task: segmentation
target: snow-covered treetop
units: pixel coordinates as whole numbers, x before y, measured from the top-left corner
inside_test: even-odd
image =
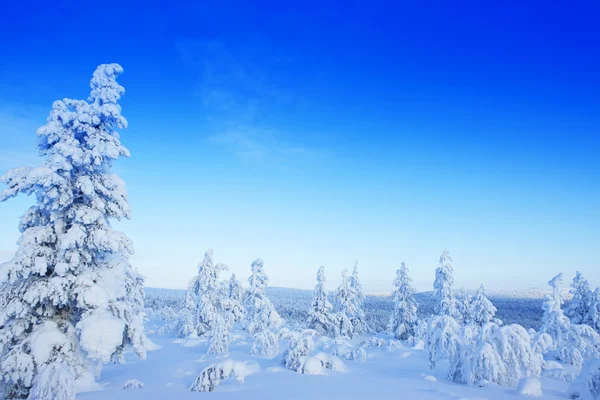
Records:
[[[258,258],[252,263],[251,268],[252,273],[249,279],[250,291],[264,294],[265,290],[268,285],[269,279],[264,270],[264,264],[262,259]]]
[[[202,262],[198,266],[198,283],[200,292],[204,292],[218,288],[219,276],[220,271],[228,270],[228,265],[220,263],[215,265],[213,259],[213,249],[208,249],[205,254]]]
[[[563,282],[563,276],[562,272],[561,272],[550,280],[548,284],[552,289],[551,299],[554,304],[554,310],[560,309],[564,301],[561,291],[561,286]]]
[[[349,283],[351,288],[353,289],[361,303],[364,299],[364,295],[361,283],[358,274],[358,261],[355,261],[355,266],[354,264],[353,272],[349,279]]]
[[[438,315],[442,315],[457,316],[456,301],[454,295],[454,284],[452,260],[450,257],[448,250],[445,249],[440,257],[440,265],[436,270],[436,275],[434,283],[434,292],[438,302],[435,310]]]
[[[486,290],[483,283],[478,290],[474,300],[472,306],[473,319],[475,323],[481,326],[493,320],[497,310],[496,308],[486,296]]]

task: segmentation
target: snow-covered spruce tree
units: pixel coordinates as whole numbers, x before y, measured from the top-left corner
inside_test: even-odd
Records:
[[[412,281],[408,274],[409,271],[404,262],[402,262],[400,269],[397,270],[395,279],[393,283],[395,288],[392,294],[394,306],[390,320],[389,328],[396,339],[405,340],[415,336],[415,329],[417,322],[417,303],[415,297],[415,291],[412,285]]]
[[[335,313],[334,317],[336,326],[336,334],[342,336],[352,338],[354,335],[354,327],[350,318],[358,313],[356,298],[356,294],[350,286],[347,270],[342,270],[342,281],[336,292],[334,297]]]
[[[571,324],[570,320],[564,315],[561,306],[563,301],[559,286],[562,282],[562,274],[559,274],[548,283],[553,288],[553,293],[543,305],[544,313],[542,320],[542,326],[539,332],[548,334],[552,339],[552,344],[548,349],[550,354],[557,359],[569,364],[580,367],[586,359],[600,358],[600,336],[593,328],[588,325],[582,324]]]
[[[321,266],[318,271],[317,278],[317,283],[314,290],[312,303],[308,318],[307,324],[308,328],[317,331],[319,334],[327,336],[334,336],[336,332],[336,327],[332,312],[332,306],[327,297],[325,272],[325,267]]]
[[[550,349],[555,350],[567,341],[568,333],[570,326],[570,321],[564,314],[562,309],[563,299],[560,286],[562,283],[563,274],[560,273],[547,282],[552,289],[552,294],[548,296],[542,307],[544,311],[542,319],[542,326],[540,331],[547,333],[554,340]]]
[[[263,260],[259,258],[252,263],[251,268],[251,274],[248,281],[250,286],[245,296],[244,303],[247,311],[246,330],[255,337],[255,341],[251,350],[251,354],[272,357],[278,353],[279,348],[279,344],[277,336],[275,332],[282,324],[282,320],[271,302],[266,295],[266,289],[268,285],[269,279],[267,275],[264,271],[264,265]]]
[[[362,285],[359,278],[358,271],[358,261],[355,261],[352,275],[349,278],[350,287],[353,292],[354,314],[349,316],[353,327],[354,334],[361,335],[369,331],[363,306],[365,297],[363,292]]]
[[[600,333],[600,288],[596,288],[592,293],[591,298],[591,303],[592,305],[590,309],[590,326]]]
[[[201,336],[207,334],[215,327],[217,316],[220,312],[220,302],[223,296],[223,292],[220,287],[219,280],[219,275],[221,271],[227,270],[227,266],[221,263],[215,264],[213,260],[213,249],[208,249],[204,256],[203,260],[198,266],[197,282],[192,287],[193,291],[191,296],[195,297],[196,307],[195,325],[196,329],[196,335]]]
[[[482,381],[490,381],[499,385],[512,387],[516,386],[520,379],[527,377],[535,377],[540,375],[543,361],[542,355],[534,350],[528,333],[523,327],[515,324],[501,327],[493,322],[483,324],[474,346],[463,346],[457,356],[450,361],[449,379],[455,381],[472,385]]]
[[[186,338],[190,336],[197,336],[197,326],[198,304],[197,305],[199,289],[198,287],[199,277],[197,274],[189,281],[185,299],[183,308],[180,312],[179,322],[177,330],[178,337],[182,338]]]
[[[477,293],[471,305],[472,313],[472,322],[479,326],[483,326],[485,324],[494,320],[495,315],[497,310],[490,300],[486,297],[486,292],[485,288],[482,284],[477,291]]]
[[[116,129],[128,126],[118,102],[125,89],[115,81],[123,69],[115,63],[97,67],[90,82],[91,93],[88,101],[65,99],[54,102],[46,124],[37,131],[39,152],[46,160],[39,166],[12,169],[0,178],[7,186],[0,194],[0,202],[21,194],[36,194],[36,204],[26,211],[20,222],[21,237],[14,258],[0,266],[0,373],[4,386],[4,396],[8,398],[27,398],[30,394],[37,399],[55,398],[72,399],[74,394],[74,381],[90,377],[90,365],[86,358],[104,363],[118,357],[124,346],[130,344],[141,358],[145,358],[145,346],[150,344],[143,334],[143,278],[133,270],[128,260],[133,251],[131,242],[123,233],[112,230],[110,219],[130,218],[130,211],[124,182],[110,170],[112,161],[130,153],[121,143]]]
[[[572,323],[577,324],[591,324],[591,309],[593,306],[592,298],[593,294],[590,288],[589,282],[587,280],[579,271],[577,271],[569,290],[572,295],[571,301],[565,313]]]
[[[456,295],[456,299],[457,313],[460,317],[459,319],[462,323],[467,325],[473,323],[473,313],[472,306],[473,298],[467,292],[464,288],[461,288]]]
[[[454,284],[452,260],[450,257],[448,250],[444,250],[440,258],[440,265],[436,270],[436,275],[434,283],[434,292],[437,302],[434,310],[437,315],[446,315],[455,318],[459,318],[459,316],[454,295]]]
[[[430,318],[427,327],[427,342],[428,356],[431,369],[435,368],[439,360],[450,360],[451,366],[464,346],[460,324],[452,317],[448,315],[438,315]]]

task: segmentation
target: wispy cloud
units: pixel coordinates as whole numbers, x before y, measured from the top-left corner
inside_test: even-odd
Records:
[[[285,90],[285,66],[292,61],[284,56],[277,56],[264,41],[250,41],[242,46],[232,46],[218,40],[205,40],[203,41],[182,41],[177,44],[177,48],[183,61],[198,72],[197,91],[201,99],[202,109],[213,132],[207,137],[210,142],[228,147],[240,158],[247,161],[270,163],[283,163],[307,157],[318,157],[324,154],[323,150],[311,145],[305,140],[292,132],[279,127],[285,126],[289,116],[309,103],[305,100]]]

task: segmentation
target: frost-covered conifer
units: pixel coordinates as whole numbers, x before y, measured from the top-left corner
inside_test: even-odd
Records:
[[[352,275],[349,278],[349,283],[351,290],[352,288],[353,296],[352,301],[354,305],[353,309],[355,310],[353,315],[349,315],[353,328],[354,334],[359,335],[363,334],[369,330],[369,328],[367,324],[363,306],[365,297],[363,292],[362,285],[359,278],[358,271],[358,261],[355,262]]]
[[[449,255],[448,250],[444,250],[440,258],[440,265],[436,270],[436,275],[434,283],[434,292],[437,302],[435,309],[435,313],[438,315],[447,315],[456,319],[459,317],[456,304],[456,300],[454,296],[454,284],[452,260]]]
[[[472,305],[473,299],[467,292],[463,287],[458,292],[456,298],[457,313],[460,317],[459,319],[462,323],[467,325],[473,323],[473,312]]]
[[[351,338],[354,336],[354,327],[350,318],[358,313],[356,298],[356,293],[350,286],[347,270],[342,270],[342,281],[335,294],[335,309],[336,313],[334,317],[336,324],[336,334],[337,334]]]
[[[552,339],[552,344],[547,350],[556,358],[574,366],[581,366],[585,360],[600,357],[600,335],[592,328],[588,325],[582,324],[571,324],[569,319],[564,315],[561,306],[563,301],[559,286],[562,282],[562,274],[559,274],[548,283],[553,288],[553,293],[543,305],[544,313],[542,320],[542,326],[540,331],[548,334]]]
[[[592,305],[590,309],[590,325],[598,332],[600,332],[600,288],[596,288],[591,296],[591,303]]]
[[[180,313],[180,318],[177,331],[178,337],[183,338],[191,336],[197,336],[197,326],[198,304],[197,305],[198,297],[198,274],[189,281],[183,308]]]
[[[317,331],[311,329],[307,329],[299,332],[294,332],[290,333],[290,341],[288,349],[284,353],[282,361],[283,365],[288,369],[299,372],[302,372],[305,361],[309,353],[314,347],[314,342],[313,338],[319,335]]]
[[[198,266],[198,274],[196,283],[192,287],[193,291],[192,294],[195,298],[197,314],[195,320],[196,334],[200,336],[207,334],[215,327],[217,316],[220,312],[220,303],[223,297],[223,292],[220,287],[219,279],[219,275],[221,271],[227,270],[227,266],[221,263],[215,264],[213,260],[213,250],[208,248],[203,260]]]
[[[88,101],[65,99],[54,102],[46,124],[37,131],[39,153],[46,159],[39,167],[12,169],[0,178],[7,186],[0,194],[0,202],[22,194],[36,194],[36,204],[27,210],[21,220],[19,246],[13,259],[0,265],[0,375],[4,383],[5,396],[9,398],[47,398],[49,392],[64,399],[74,397],[74,380],[90,376],[90,366],[85,356],[98,362],[107,362],[119,356],[124,346],[130,344],[141,358],[145,358],[145,347],[151,345],[143,334],[143,278],[133,270],[128,260],[133,251],[132,243],[124,234],[113,230],[110,223],[112,219],[130,218],[131,214],[124,182],[110,170],[112,161],[122,156],[129,156],[129,152],[121,143],[116,129],[128,126],[118,102],[125,89],[115,81],[123,69],[115,63],[97,67],[90,82],[91,92]]]
[[[259,258],[252,263],[251,268],[252,273],[249,279],[249,288],[246,294],[244,301],[247,311],[246,330],[256,338],[250,354],[262,355],[271,357],[277,354],[279,348],[277,336],[274,331],[279,328],[282,323],[281,319],[270,300],[266,297],[266,289],[268,285],[269,278],[264,271],[264,265],[263,260]]]
[[[312,303],[307,323],[308,328],[317,331],[320,335],[331,336],[335,335],[336,329],[335,321],[332,312],[332,306],[327,297],[325,271],[324,266],[321,266],[318,271],[317,278],[317,283],[314,290]]]
[[[416,335],[415,329],[417,322],[417,303],[415,297],[415,291],[412,285],[412,281],[408,274],[409,271],[404,262],[402,261],[400,269],[397,270],[395,279],[393,283],[395,288],[392,295],[394,306],[390,320],[389,328],[396,339],[403,340],[407,340]]]
[[[515,324],[501,327],[494,323],[488,323],[482,326],[474,347],[464,346],[458,356],[451,361],[449,377],[452,380],[469,384],[474,384],[481,381],[489,381],[504,386],[515,387],[522,378],[540,376],[543,360],[542,355],[534,350],[531,344],[530,336],[524,328]]]
[[[592,293],[589,283],[585,277],[578,271],[577,272],[570,287],[570,292],[572,295],[571,301],[565,313],[572,323],[577,324],[591,324],[591,317],[593,304]]]
[[[541,331],[547,333],[553,339],[552,351],[562,344],[566,343],[570,324],[569,320],[564,314],[562,310],[563,299],[561,291],[561,287],[563,274],[559,273],[547,283],[552,289],[552,293],[544,303],[542,307],[544,311],[542,319],[542,324]]]
[[[494,320],[495,314],[497,310],[496,308],[486,296],[486,292],[485,288],[482,284],[478,290],[476,295],[473,301],[471,306],[472,312],[472,322],[479,326],[483,325]]]
[[[464,344],[461,335],[461,326],[453,317],[446,315],[438,315],[430,318],[427,329],[427,340],[428,356],[430,363],[430,368],[434,368],[439,360],[450,360],[451,364],[458,356],[461,349]]]

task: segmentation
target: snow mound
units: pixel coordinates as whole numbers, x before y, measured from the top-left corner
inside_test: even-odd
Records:
[[[204,392],[213,392],[223,379],[224,380],[233,377],[239,382],[243,383],[246,377],[260,371],[259,365],[254,361],[248,361],[244,362],[240,361],[235,361],[231,359],[226,359],[207,367],[199,374],[190,388],[191,391]]]
[[[80,331],[80,340],[81,346],[88,354],[90,358],[99,360],[107,364],[110,360],[111,356],[122,343],[123,339],[123,332],[125,328],[125,323],[120,319],[115,317],[107,311],[93,314],[81,320],[76,326]]]
[[[122,385],[122,389],[129,389],[133,388],[140,389],[144,387],[144,383],[141,382],[141,381],[134,379],[129,379]]]
[[[436,382],[438,381],[435,377],[431,375],[428,375],[423,378],[423,379],[430,382]]]
[[[542,396],[542,388],[541,383],[538,379],[534,378],[525,378],[520,380],[517,388],[517,391],[520,395],[538,397]]]

